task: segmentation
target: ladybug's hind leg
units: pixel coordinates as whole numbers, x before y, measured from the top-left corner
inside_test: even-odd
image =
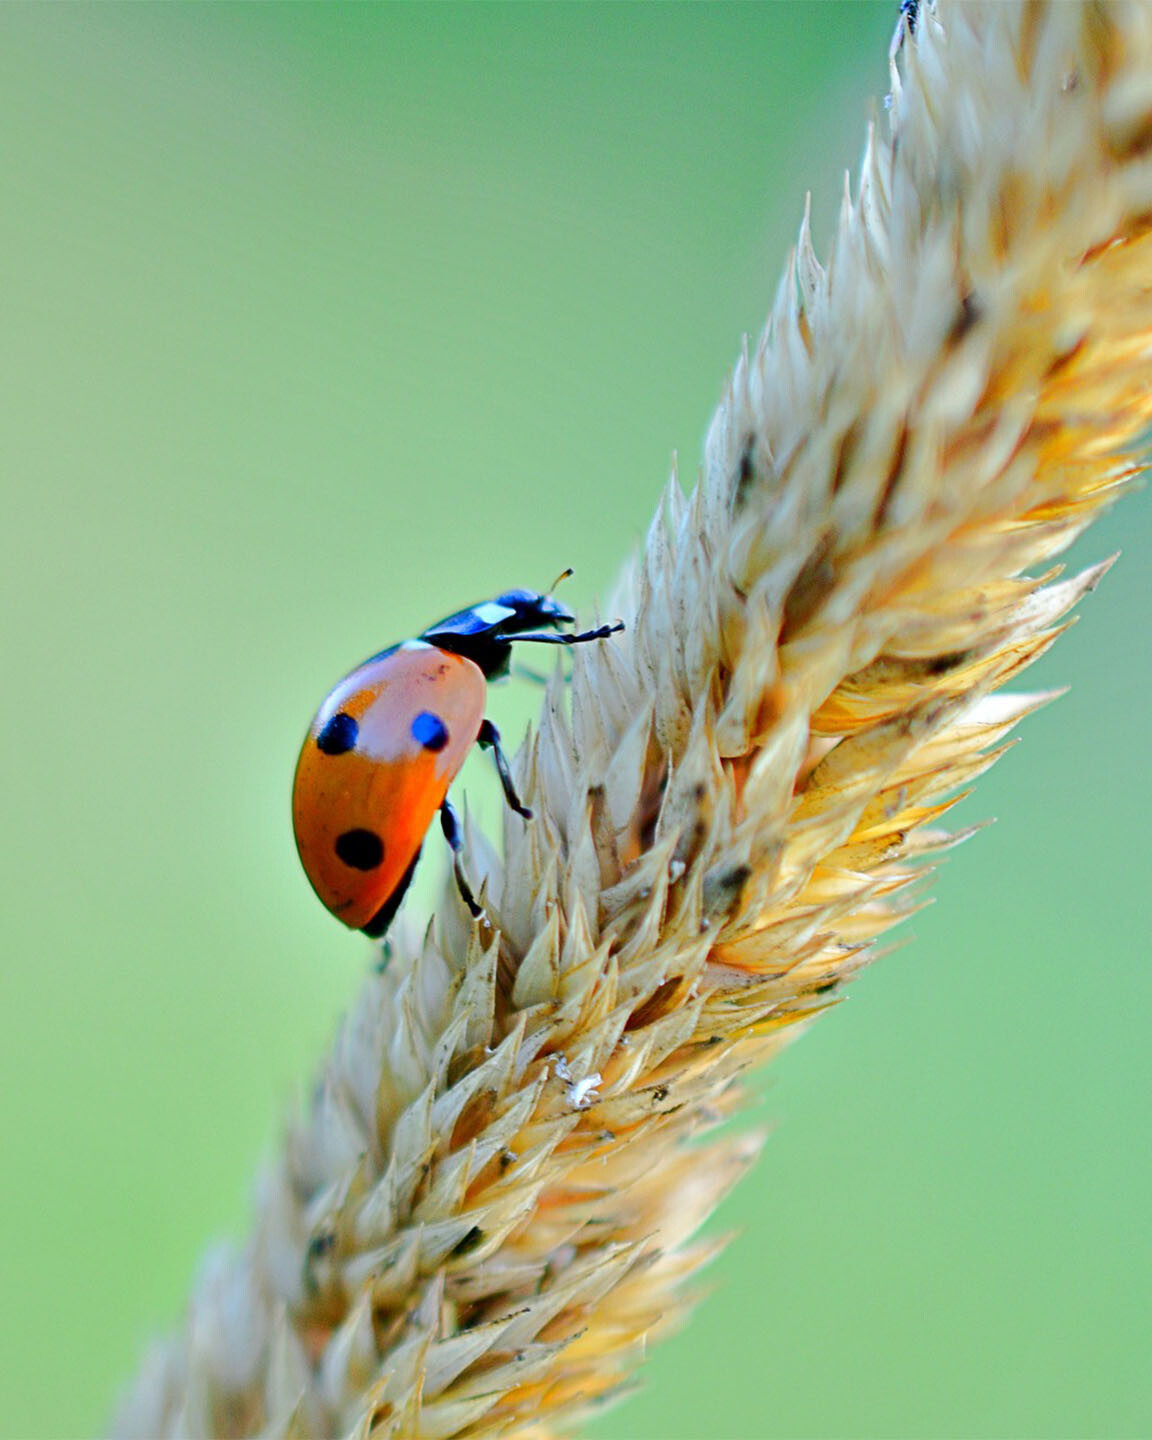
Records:
[[[445,837],[453,853],[453,871],[457,886],[463,900],[473,918],[480,918],[484,913],[476,900],[462,868],[463,843],[457,814],[446,797],[440,808],[441,825]]]
[[[533,812],[521,803],[515,787],[507,758],[501,744],[500,735],[494,724],[487,718],[482,722],[477,738],[477,743],[483,748],[492,750],[505,798],[509,807],[526,820],[532,818]]]

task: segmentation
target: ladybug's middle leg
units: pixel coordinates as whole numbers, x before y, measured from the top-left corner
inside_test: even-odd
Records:
[[[486,718],[482,722],[477,738],[477,743],[483,748],[492,750],[506,801],[513,810],[525,819],[531,819],[533,812],[522,804],[515,788],[507,758],[502,748],[499,732],[491,721]]]
[[[483,916],[483,910],[477,902],[464,873],[462,860],[463,844],[458,817],[450,802],[445,798],[440,807],[441,826],[445,837],[453,853],[453,870],[458,890],[474,919]]]

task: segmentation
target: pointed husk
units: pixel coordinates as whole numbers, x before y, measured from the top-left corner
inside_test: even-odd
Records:
[[[692,1278],[718,1245],[694,1235],[755,1154],[754,1140],[700,1138],[738,1107],[740,1073],[768,1059],[829,1004],[891,926],[917,906],[923,859],[956,840],[940,824],[957,793],[1000,755],[1009,730],[1045,697],[993,693],[1047,648],[1100,569],[1066,579],[1049,563],[1134,477],[1131,453],[1152,409],[1152,9],[1149,5],[941,4],[900,40],[887,119],[870,134],[856,195],[846,195],[829,265],[817,263],[806,222],[761,343],[738,366],[709,433],[702,482],[688,499],[672,483],[616,600],[628,633],[576,655],[569,707],[557,681],[519,766],[537,819],[505,827],[503,861],[481,840],[488,922],[471,924],[450,887],[424,937],[400,929],[391,968],[369,980],[328,1057],[312,1103],[262,1187],[250,1242],[205,1267],[182,1331],[150,1356],[114,1424],[117,1435],[466,1437],[559,1434],[633,1373],[647,1340],[684,1318]]]

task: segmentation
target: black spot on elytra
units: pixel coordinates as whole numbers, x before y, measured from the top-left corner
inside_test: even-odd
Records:
[[[424,748],[432,752],[442,751],[449,742],[449,732],[447,726],[440,717],[426,710],[418,714],[411,723],[411,735]]]
[[[333,756],[345,753],[354,748],[359,735],[359,725],[355,718],[348,713],[340,711],[333,715],[324,725],[317,735],[316,740],[317,747],[326,755]]]
[[[369,871],[379,867],[384,857],[384,844],[378,834],[366,829],[351,829],[340,834],[336,839],[334,848],[339,859],[352,868],[363,871]]]

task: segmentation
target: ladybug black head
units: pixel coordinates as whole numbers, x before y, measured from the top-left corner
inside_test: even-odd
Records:
[[[514,613],[500,626],[504,632],[510,634],[542,625],[552,627],[574,622],[574,618],[551,595],[519,589],[507,591],[498,596],[493,603],[507,608]]]
[[[561,629],[575,619],[555,601],[551,594],[517,589],[503,592],[492,600],[482,602],[449,616],[422,632],[419,640],[473,660],[489,680],[507,674],[513,643],[518,641],[570,646],[604,639],[623,630],[624,622],[617,621],[575,634]],[[572,573],[567,569],[558,579],[557,583]]]
[[[496,678],[507,672],[513,640],[530,632],[553,632],[574,619],[548,594],[518,589],[505,591],[493,599],[476,604],[449,616],[422,632],[419,638],[426,642],[467,657],[480,667],[488,678]]]

